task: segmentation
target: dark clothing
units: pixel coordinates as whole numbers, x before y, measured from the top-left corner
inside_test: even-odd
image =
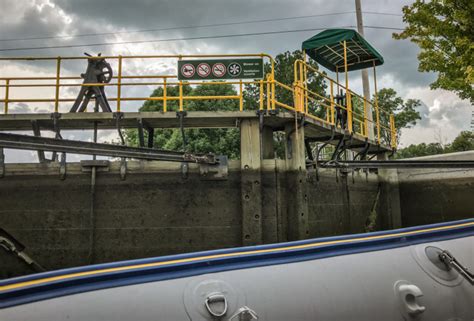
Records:
[[[335,124],[337,128],[338,124],[340,125],[342,129],[346,129],[347,125],[347,110],[343,108],[339,107],[342,106],[346,108],[347,108],[346,101],[346,96],[342,94],[342,92],[341,91],[340,95],[335,96],[335,100],[338,105],[335,106]]]

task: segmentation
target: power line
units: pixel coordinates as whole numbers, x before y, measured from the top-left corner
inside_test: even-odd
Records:
[[[266,35],[270,35],[288,33],[306,32],[311,31],[325,30],[328,28],[311,28],[307,29],[300,29],[277,31],[259,32],[253,33],[233,34],[223,35],[201,36],[193,37],[175,38],[161,39],[145,40],[127,41],[103,43],[75,44],[71,45],[51,46],[28,47],[16,48],[8,48],[0,49],[0,52],[30,50],[58,49],[71,48],[89,47],[98,46],[104,46],[128,44],[149,43],[169,42],[176,41],[201,40],[210,39],[218,39],[236,37],[253,36]],[[396,30],[400,31],[405,29],[399,28],[384,27],[374,26],[365,26],[365,28],[389,30]],[[355,26],[344,26],[338,28],[355,28]]]
[[[192,37],[180,38],[158,39],[148,40],[126,41],[118,42],[102,43],[80,44],[72,45],[50,46],[32,47],[14,48],[10,48],[0,49],[1,52],[10,51],[33,50],[56,49],[72,48],[116,45],[127,44],[150,43],[181,41],[193,40],[216,39],[238,37],[250,36],[269,35],[287,33],[307,32],[310,31],[325,30],[328,28],[311,28],[307,29],[303,29],[289,30],[278,31],[260,32],[254,33],[234,34],[224,35],[204,36]],[[365,26],[365,28],[379,29],[392,30],[403,30],[405,29],[399,28],[384,27],[372,26]],[[342,28],[355,28],[355,26],[343,26]]]
[[[0,42],[15,41],[41,40],[54,39],[74,38],[95,36],[114,35],[122,34],[141,33],[161,31],[166,31],[184,29],[206,28],[211,27],[227,26],[244,24],[257,23],[291,20],[303,19],[327,16],[329,16],[352,14],[356,11],[345,11],[347,12],[330,13],[310,15],[277,18],[245,21],[201,25],[187,26],[169,27],[146,29],[113,32],[93,33],[89,33],[73,35],[49,36],[42,36],[22,38],[14,38],[0,39]],[[382,15],[401,16],[401,14],[378,12],[363,12],[369,14]]]
[[[201,25],[187,26],[169,27],[149,29],[145,29],[125,31],[112,32],[96,33],[92,33],[72,35],[54,36],[45,36],[25,38],[0,39],[1,42],[8,41],[35,40],[48,39],[74,38],[79,37],[97,36],[108,35],[124,34],[133,33],[139,33],[159,31],[166,31],[182,29],[187,29],[202,28],[223,26],[240,25],[238,24],[258,23],[280,21],[310,18],[326,16],[342,15],[354,13],[354,11],[346,11],[348,12],[331,13],[311,15],[298,16],[267,19],[256,20],[252,20],[237,22],[220,23],[212,24]]]
[[[328,28],[311,28],[307,29],[298,29],[290,30],[272,31],[248,33],[241,33],[226,35],[204,36],[195,37],[177,38],[162,39],[142,40],[127,41],[95,43],[82,44],[74,45],[52,46],[31,47],[17,48],[10,48],[0,49],[0,52],[10,51],[29,50],[59,49],[70,48],[92,47],[99,46],[104,46],[121,45],[141,43],[164,42],[178,41],[193,40],[216,39],[239,37],[243,37],[267,35],[273,35],[285,33],[305,32],[310,31],[325,30]],[[400,31],[405,29],[399,28],[384,27],[374,26],[365,26],[365,28],[376,29],[392,30],[396,30]],[[355,28],[355,26],[346,26],[344,27],[338,27],[341,28]]]

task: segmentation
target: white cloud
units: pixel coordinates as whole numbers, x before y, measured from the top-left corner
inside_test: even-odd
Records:
[[[305,0],[297,6],[290,2],[281,0],[265,0],[241,2],[229,2],[218,0],[209,0],[202,3],[178,0],[151,1],[147,0],[123,1],[101,0],[37,0],[31,1],[3,0],[0,24],[0,38],[16,38],[48,35],[52,36],[104,32],[114,32],[161,27],[185,26],[294,16],[355,10],[353,1],[339,1]],[[391,31],[366,29],[365,36],[385,56],[385,64],[378,69],[378,88],[393,87],[403,98],[419,98],[427,109],[423,111],[425,117],[417,127],[403,131],[402,144],[437,141],[443,136],[449,141],[462,130],[469,128],[470,116],[470,102],[460,100],[455,94],[440,90],[432,91],[428,87],[434,74],[418,73],[417,46],[407,41],[397,41],[391,38]],[[274,55],[282,51],[299,49],[301,42],[311,36],[312,32],[241,38],[213,39],[202,41],[186,41],[116,45],[105,47],[93,47],[11,52],[7,55],[55,56],[60,55],[76,56],[87,50],[94,54],[101,52],[106,55],[171,54],[195,54],[259,52],[267,52]],[[345,15],[262,23],[253,23],[216,28],[193,28],[159,32],[120,34],[113,35],[0,43],[1,48],[33,46],[78,44],[173,38],[192,36],[322,27],[335,27],[355,24],[355,16]],[[124,74],[176,74],[176,59],[156,60],[126,61],[123,66]],[[0,75],[19,75],[54,76],[54,63],[35,66],[30,63],[0,63]],[[365,0],[362,10],[400,13],[403,5],[409,4],[413,0],[385,1]],[[401,17],[368,15],[363,17],[366,25],[402,27]],[[53,110],[52,103],[34,104],[12,103],[10,110],[16,112]],[[85,63],[73,64],[65,62],[62,66],[63,75],[77,75],[85,70]],[[35,88],[20,92],[24,98],[52,96],[52,89]],[[126,89],[123,94],[148,96],[154,86]],[[359,72],[351,73],[351,88],[362,93]],[[62,90],[62,96],[75,97],[78,87]],[[69,134],[76,139],[89,139],[89,133],[78,132]],[[141,102],[124,104],[124,110],[137,110]],[[115,96],[115,88],[108,88],[109,97]],[[369,71],[371,88],[373,95],[372,74]],[[16,88],[11,94],[20,96]],[[102,137],[111,137],[117,133],[111,133]],[[61,111],[67,111],[68,106],[63,106]],[[117,62],[111,62],[115,70]],[[0,98],[4,93],[0,89]]]
[[[444,144],[451,142],[462,130],[469,130],[470,126],[472,107],[469,101],[460,99],[456,94],[443,90],[431,90],[425,87],[416,87],[408,90],[405,99],[412,98],[420,99],[426,106],[425,122],[412,128],[402,130],[401,147],[413,144],[437,142]]]

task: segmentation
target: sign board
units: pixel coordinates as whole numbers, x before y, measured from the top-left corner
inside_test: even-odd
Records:
[[[247,59],[231,59],[209,60],[178,60],[178,80],[212,80],[245,79],[263,79],[263,59],[261,58]]]

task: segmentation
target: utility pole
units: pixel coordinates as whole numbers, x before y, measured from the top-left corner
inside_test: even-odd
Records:
[[[364,29],[363,24],[361,4],[361,0],[355,0],[356,15],[357,21],[357,29],[360,35],[364,36]],[[364,98],[368,101],[371,101],[370,93],[370,89],[367,69],[363,69],[361,72],[362,76],[363,94]],[[368,138],[373,140],[375,136],[374,135],[373,117],[372,110],[372,105],[367,105],[366,113],[365,117],[369,120],[368,129],[369,129]]]

